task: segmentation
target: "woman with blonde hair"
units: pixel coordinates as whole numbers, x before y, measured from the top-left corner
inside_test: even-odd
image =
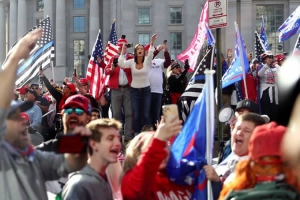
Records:
[[[148,200],[176,198],[179,199],[190,199],[194,190],[194,186],[184,186],[176,184],[168,179],[166,171],[166,166],[169,158],[170,150],[168,143],[169,139],[179,133],[182,127],[182,122],[179,120],[173,120],[170,122],[165,122],[163,117],[156,132],[144,132],[135,137],[130,143],[126,151],[126,157],[123,166],[123,177],[121,187],[123,198],[125,200],[132,200],[139,199]]]

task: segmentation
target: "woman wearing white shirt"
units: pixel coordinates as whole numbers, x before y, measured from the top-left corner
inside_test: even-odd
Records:
[[[118,60],[118,65],[122,68],[131,68],[132,76],[132,81],[130,90],[132,110],[134,118],[134,132],[136,136],[140,132],[142,127],[146,124],[151,124],[150,114],[151,92],[149,78],[149,73],[153,56],[154,48],[153,44],[158,37],[155,33],[151,38],[150,47],[147,57],[145,52],[144,45],[137,44],[134,49],[134,59],[126,60],[125,62],[124,53],[124,44],[122,50],[121,55]]]

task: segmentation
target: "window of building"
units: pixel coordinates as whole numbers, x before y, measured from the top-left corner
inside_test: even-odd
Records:
[[[138,24],[142,25],[146,24],[150,24],[150,8],[138,8]]]
[[[73,8],[76,9],[84,9],[85,7],[85,0],[73,0]]]
[[[138,43],[143,45],[147,45],[150,41],[150,34],[148,33],[139,33],[138,36]]]
[[[73,28],[74,32],[84,32],[85,30],[85,17],[81,16],[75,16],[77,17],[73,17],[73,26],[74,24]]]
[[[256,8],[256,30],[260,33],[262,17],[262,14],[264,17],[265,29],[268,41],[269,46],[269,50],[271,50],[274,55],[278,54],[279,53],[283,53],[283,48],[284,44],[278,42],[279,34],[278,29],[284,21],[284,15],[283,17],[284,9],[284,5],[280,4],[276,4],[278,5],[257,5]]]
[[[172,59],[176,59],[176,56],[182,52],[182,33],[180,32],[171,32],[170,35],[170,41],[169,45],[170,51],[170,55]]]
[[[74,69],[76,69],[76,72],[79,77],[84,77],[85,75],[86,68],[85,57],[85,41],[83,40],[74,40]]]
[[[37,0],[37,11],[43,11],[44,9],[44,0]]]
[[[171,7],[170,10],[170,24],[181,24],[182,22],[182,8],[180,7]]]

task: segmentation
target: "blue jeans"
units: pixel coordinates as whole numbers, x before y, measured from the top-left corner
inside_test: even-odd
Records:
[[[150,112],[151,94],[151,90],[149,85],[148,87],[142,88],[132,88],[130,89],[131,101],[132,112],[134,117],[134,133],[135,135],[139,134],[143,126],[147,124],[151,125]]]
[[[158,119],[159,122],[160,120],[160,116],[162,104],[162,94],[158,93],[151,93],[151,110],[150,108],[151,115],[151,119],[152,125],[155,125]]]

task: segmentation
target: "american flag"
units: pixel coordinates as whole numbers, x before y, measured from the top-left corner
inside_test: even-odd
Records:
[[[41,38],[39,38],[35,47],[30,53],[29,57],[20,61],[19,66],[17,73],[18,78],[16,82],[16,87],[21,87],[29,82],[33,79],[37,77],[39,72],[39,68],[41,65],[43,69],[47,69],[50,65],[55,55],[54,50],[54,43],[51,25],[49,16],[41,21],[38,25],[34,27],[21,37],[20,39],[30,32],[38,28],[43,28],[43,33]],[[7,60],[18,41],[12,46],[12,47],[8,53],[4,62],[3,61],[3,65]]]
[[[255,54],[257,59],[260,60],[261,60],[260,55],[264,53],[266,50],[264,47],[264,44],[263,46],[262,42],[259,37],[257,32],[255,30]]]
[[[97,56],[100,56],[103,61],[103,46],[101,36],[101,32],[99,29],[99,31],[96,42],[95,42],[92,53],[87,70],[87,74],[86,77],[90,82],[90,91],[93,97],[97,100],[99,100],[102,95],[104,91],[104,75],[103,70],[100,66],[100,65],[97,61]]]
[[[197,99],[202,91],[203,88],[205,83],[205,75],[204,73],[205,69],[211,69],[212,62],[214,54],[213,55],[214,50],[214,46],[210,48],[199,64],[188,84],[188,85],[179,100],[179,106],[181,114],[182,120],[185,121],[190,113]]]
[[[264,24],[264,18],[262,15],[261,30],[260,34],[260,38],[262,42],[262,43],[267,51],[268,50],[269,50],[268,40],[267,37]]]
[[[107,65],[109,63],[110,59],[116,55],[118,55],[117,37],[117,36],[115,28],[115,22],[113,22],[108,40],[108,43],[107,43],[104,55],[104,61]]]
[[[293,55],[295,55],[300,56],[300,33],[299,35],[294,48]]]

